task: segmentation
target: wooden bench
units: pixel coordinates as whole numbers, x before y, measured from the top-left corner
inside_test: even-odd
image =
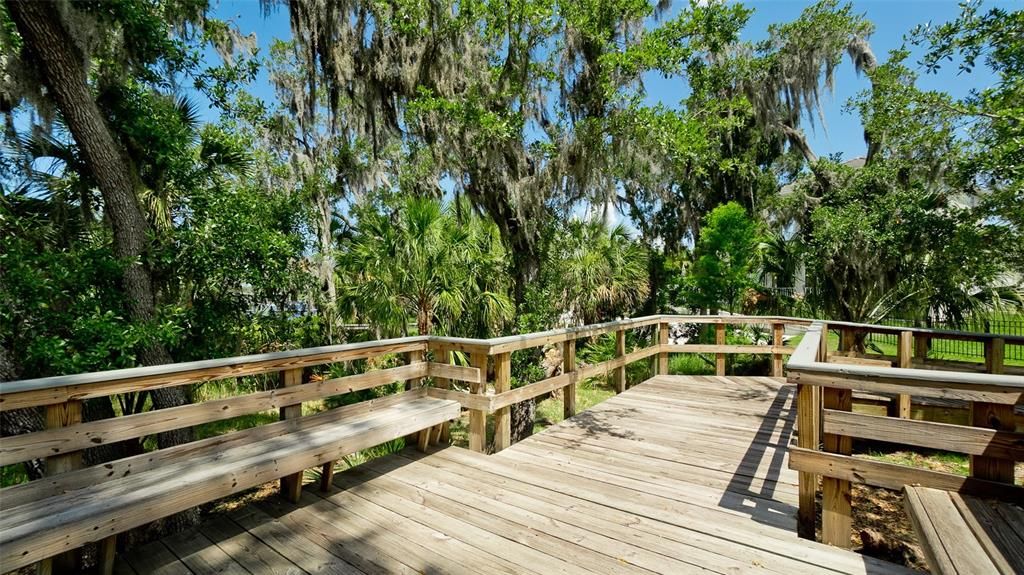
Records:
[[[918,536],[932,572],[939,574],[969,574],[973,575],[992,574],[1011,575],[1024,573],[1024,510],[1014,504],[982,499],[953,492],[929,488],[905,486],[905,505]]]
[[[117,534],[279,478],[282,495],[295,502],[300,496],[303,470],[322,467],[321,485],[329,485],[336,459],[395,439],[412,437],[421,449],[440,440],[442,425],[460,416],[461,404],[449,398],[429,396],[422,378],[435,376],[478,384],[483,376],[480,369],[429,363],[422,358],[428,344],[427,338],[413,337],[212,360],[0,383],[0,411],[35,408],[45,413],[45,430],[0,439],[0,466],[43,459],[46,477],[0,490],[0,572],[8,572],[38,562],[42,573],[73,571],[77,562],[77,547],[99,541],[99,572],[108,573],[113,569]],[[279,387],[220,399],[83,422],[84,401],[122,394],[144,393],[155,389],[266,374],[279,377]],[[268,411],[279,411],[280,421],[86,467],[84,455],[89,448],[144,438],[171,431]],[[303,403],[404,382],[411,390],[303,416]],[[312,377],[314,366],[405,354],[405,365],[332,378]]]
[[[0,565],[4,571],[16,569],[155,520],[246,489],[340,459],[345,455],[423,430],[427,430],[459,416],[460,407],[457,402],[426,397],[425,390],[421,389],[381,399],[369,408],[363,404],[271,424],[116,461],[112,464],[78,470],[0,491]]]

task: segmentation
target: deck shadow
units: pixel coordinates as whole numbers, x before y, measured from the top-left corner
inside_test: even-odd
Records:
[[[736,468],[760,469],[766,458],[770,456],[766,473],[762,478],[760,491],[753,487],[754,473],[734,473],[719,502],[722,507],[747,514],[754,520],[766,524],[777,525],[779,515],[793,518],[793,530],[796,528],[795,518],[797,511],[796,506],[774,499],[785,461],[787,449],[793,434],[795,401],[795,386],[785,385],[776,390],[766,385],[764,390],[744,390],[741,394],[744,399],[764,399],[771,396],[771,401],[751,442],[738,463]],[[770,441],[781,419],[783,424],[777,441]],[[768,454],[768,447],[774,448],[772,454]]]

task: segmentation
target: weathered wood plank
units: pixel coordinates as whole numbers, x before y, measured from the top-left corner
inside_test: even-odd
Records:
[[[300,471],[291,475],[285,476],[280,479],[280,492],[283,497],[293,502],[297,501],[302,487],[303,472]],[[285,388],[302,385],[303,381],[303,368],[282,371],[280,375],[280,387]],[[279,408],[281,420],[302,418],[302,402],[284,406]]]
[[[724,339],[722,344],[679,344],[675,345],[667,344],[661,348],[666,352],[673,353],[701,353],[744,354],[775,354],[784,355],[793,354],[796,350],[796,348],[786,346],[766,345],[725,344]]]
[[[658,354],[658,347],[649,347],[632,352],[620,357],[607,361],[583,367],[578,367],[576,371],[549,378],[496,395],[490,397],[490,406],[492,410],[523,401],[583,380],[591,377],[604,376],[619,367]]]
[[[183,563],[160,541],[155,542],[145,545],[133,551],[125,557],[126,562],[138,573],[142,573],[154,575],[193,575],[192,571]]]
[[[902,331],[899,336],[897,347],[897,367],[904,369],[913,367],[912,357],[913,347],[913,332],[907,331]],[[895,412],[897,416],[902,419],[909,419],[911,416],[911,395],[904,393],[897,395]]]
[[[495,410],[493,419],[494,427],[494,439],[493,444],[495,452],[501,451],[511,445],[511,407],[507,406]],[[511,352],[506,352],[494,356],[494,388],[496,395],[511,390]]]
[[[1002,499],[1020,504],[1024,502],[1024,488],[987,480],[875,461],[850,456],[807,450],[798,447],[790,448],[789,464],[792,469],[830,476],[849,481],[898,490],[907,485],[914,485]]]
[[[819,449],[820,431],[818,416],[820,409],[819,389],[808,385],[797,385],[797,423],[798,445],[804,449],[815,450]],[[816,539],[816,500],[818,481],[818,474],[801,470],[799,477],[799,492],[798,533],[800,537],[812,540]]]
[[[83,412],[83,405],[81,401],[73,400],[62,404],[49,405],[44,408],[44,425],[49,430],[57,430],[75,426],[82,422]],[[45,461],[45,476],[50,477],[59,476],[64,473],[80,469],[85,464],[80,451],[47,457]],[[50,558],[45,558],[37,570],[43,573],[53,572],[60,573],[76,571],[80,566],[80,551],[73,548]]]
[[[176,465],[167,465],[156,471],[105,483],[92,489],[51,498],[39,506],[25,505],[5,512],[0,519],[0,561],[15,568],[49,556],[69,546],[76,546],[108,536],[217,498],[314,466],[455,417],[458,410],[457,404],[429,399],[419,399],[365,419],[331,424],[297,434],[286,434],[235,449],[189,458]],[[111,501],[131,502],[132,506],[112,506]],[[270,425],[287,426],[289,421]],[[53,534],[59,526],[60,536]]]
[[[824,374],[805,371],[800,367],[788,365],[787,380],[792,383],[813,385],[825,387],[882,393],[904,394],[909,391],[911,395],[952,400],[978,401],[1010,405],[1024,402],[1024,391],[1015,385],[1005,385],[997,382],[987,383],[961,383],[948,381],[951,373],[939,375],[935,371],[925,370],[893,370],[885,367],[894,377],[887,377],[877,374]],[[896,374],[911,371],[929,372],[931,379],[900,379]],[[849,369],[867,366],[848,366]]]
[[[715,338],[716,346],[720,349],[726,345],[726,324],[715,324]],[[716,375],[723,376],[726,374],[726,356],[724,351],[719,351],[715,356]]]
[[[822,427],[826,433],[832,433],[879,441],[897,441],[901,444],[944,450],[1008,460],[1024,461],[1024,433],[1003,432],[989,429],[915,420],[895,420],[891,418],[825,409]]]
[[[935,572],[941,574],[998,573],[998,570],[973,534],[946,492],[934,489],[907,486],[904,491],[907,511],[915,528],[922,539],[922,546],[929,564]]]
[[[429,362],[427,365],[427,375],[436,378],[443,378],[447,380],[453,380],[462,381],[468,383],[479,383],[483,381],[481,372],[478,368],[453,365],[448,363]]]
[[[71,400],[81,400],[137,391],[204,382],[250,375],[275,372],[343,361],[350,361],[395,353],[401,353],[426,348],[427,339],[419,337],[304,349],[249,356],[154,366],[0,383],[0,411],[61,403]]]
[[[316,530],[308,529],[299,521],[287,521],[289,517],[277,518],[269,515],[260,508],[249,506],[240,510],[230,512],[229,517],[270,548],[306,572],[313,574],[338,575],[361,575],[362,571],[345,561],[340,554],[335,554],[322,546]]]
[[[772,323],[772,332],[773,336],[772,343],[773,347],[779,348],[784,346],[784,339],[785,323]],[[777,377],[784,377],[783,355],[779,353],[774,353],[772,360],[772,376]]]
[[[197,528],[236,562],[253,575],[302,575],[306,572],[225,516],[216,516],[202,524]]]
[[[971,531],[990,559],[998,567],[1000,575],[1012,575],[1024,572],[1024,532],[1023,525],[1014,525],[1008,522],[1000,511],[1013,509],[1004,503],[951,493],[949,496]]]
[[[249,571],[240,565],[199,531],[193,530],[177,533],[163,539],[168,548],[196,575],[216,575],[222,573],[229,575],[249,575]]]
[[[117,460],[101,466],[95,466],[64,474],[54,478],[46,478],[5,488],[0,493],[0,509],[7,510],[29,503],[95,485],[113,478],[125,477],[160,468],[175,461],[191,457],[197,457],[209,452],[226,450],[246,443],[260,441],[288,433],[302,430],[322,423],[348,418],[354,419],[426,396],[426,391],[421,389],[344,406],[316,416],[308,416],[291,422],[287,425],[267,425],[229,434],[209,438],[170,448]]]
[[[847,549],[851,546],[852,520],[851,484],[848,480],[827,476],[822,477],[822,542]],[[822,392],[822,401],[824,408],[842,412],[852,410],[852,395],[851,390],[824,388]],[[823,448],[825,452],[836,453],[843,455],[850,455],[852,451],[852,437],[825,432],[823,436]]]

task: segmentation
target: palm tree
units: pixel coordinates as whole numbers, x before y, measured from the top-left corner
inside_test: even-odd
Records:
[[[649,292],[648,258],[645,249],[631,238],[626,228],[622,224],[609,228],[602,220],[569,222],[562,233],[554,241],[549,258],[549,284],[555,287],[555,296],[560,308],[585,324],[627,313],[644,302]]]
[[[350,298],[358,314],[386,335],[407,334],[409,325],[414,323],[419,334],[460,332],[466,335],[482,335],[497,329],[514,314],[514,306],[503,290],[508,278],[505,269],[505,257],[495,225],[473,215],[459,221],[452,205],[444,206],[436,200],[409,197],[392,210],[364,209],[360,211],[357,231],[350,244],[343,248],[343,274],[349,285],[342,289]]]

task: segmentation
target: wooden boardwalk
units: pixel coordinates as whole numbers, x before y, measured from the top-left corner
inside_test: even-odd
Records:
[[[117,568],[122,573],[356,574],[363,573],[762,573],[905,573],[901,567],[796,537],[797,475],[787,467],[787,449],[795,420],[794,389],[773,378],[658,376],[496,455],[487,456],[450,446],[425,455],[411,450],[376,460],[337,475],[330,494],[308,486],[297,506],[275,497],[212,519],[196,530],[150,544],[118,559]]]

